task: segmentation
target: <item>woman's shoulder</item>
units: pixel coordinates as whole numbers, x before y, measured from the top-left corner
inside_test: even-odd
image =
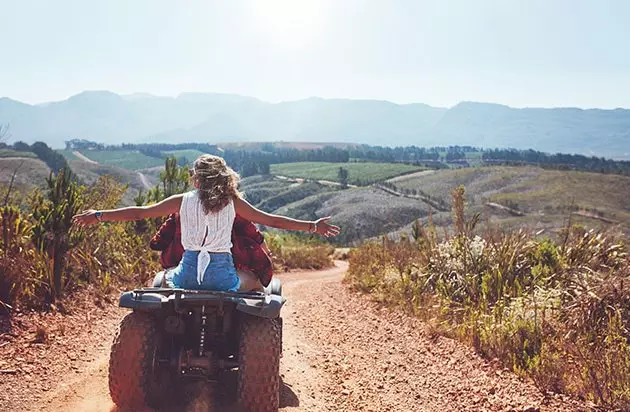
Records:
[[[182,198],[189,199],[194,198],[198,198],[198,191],[196,190],[191,190],[187,192],[183,192],[185,193],[181,194]]]

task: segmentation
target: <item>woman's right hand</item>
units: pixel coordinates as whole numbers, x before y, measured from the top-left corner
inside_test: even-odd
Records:
[[[316,226],[316,233],[325,237],[335,236],[340,233],[340,227],[333,225],[329,224],[330,217],[321,218],[314,222]]]

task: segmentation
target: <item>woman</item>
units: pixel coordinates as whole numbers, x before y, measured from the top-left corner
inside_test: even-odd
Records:
[[[169,272],[170,282],[176,288],[238,291],[241,281],[237,275],[230,252],[232,246],[231,239],[232,226],[237,213],[244,218],[256,223],[280,229],[310,231],[326,237],[338,235],[340,228],[328,223],[329,217],[319,219],[315,221],[304,221],[266,213],[254,207],[242,198],[237,188],[240,179],[237,173],[228,166],[223,158],[210,155],[202,155],[194,162],[194,166],[191,170],[191,177],[195,190],[171,197],[154,205],[141,207],[130,207],[101,211],[90,210],[73,217],[75,224],[88,225],[103,221],[126,221],[165,216],[174,213],[180,213],[182,244],[185,250],[182,260],[174,270]]]
[[[259,290],[268,285],[273,277],[273,264],[270,258],[271,254],[265,241],[264,236],[252,222],[236,214],[233,224],[231,236],[232,246],[231,252],[236,270],[241,282],[239,291]],[[150,241],[150,248],[161,252],[160,257],[160,263],[165,270],[177,267],[184,253],[184,248],[181,242],[181,226],[179,214],[170,214]],[[167,282],[161,286],[168,286]]]

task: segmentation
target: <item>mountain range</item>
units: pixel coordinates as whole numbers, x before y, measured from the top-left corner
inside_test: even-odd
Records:
[[[31,105],[7,98],[0,98],[0,124],[10,124],[10,141],[43,141],[55,148],[63,147],[66,140],[81,138],[109,144],[155,142],[174,143],[192,142],[263,141],[326,142],[361,143],[386,146],[432,146],[469,145],[478,147],[532,149],[549,152],[576,153],[617,158],[630,157],[630,110],[623,109],[531,108],[518,109],[498,104],[463,102],[451,108],[434,107],[423,104],[395,104],[388,101],[314,98],[276,103],[265,102],[252,97],[211,93],[185,93],[175,97],[163,97],[146,94],[120,95],[106,91],[86,91],[62,101]]]

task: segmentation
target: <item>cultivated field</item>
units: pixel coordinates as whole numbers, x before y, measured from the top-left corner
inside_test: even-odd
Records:
[[[279,175],[298,178],[303,178],[319,180],[339,181],[338,176],[339,167],[342,167],[348,170],[348,184],[366,185],[404,174],[423,170],[421,167],[396,163],[373,163],[369,162],[359,163],[352,162],[348,163],[308,162],[298,162],[296,163],[277,164],[271,165],[271,173],[275,175]]]
[[[129,150],[115,150],[110,151],[106,150],[85,150],[80,153],[91,160],[103,165],[115,166],[132,170],[136,170],[153,167],[164,165],[164,159],[147,156],[137,151]],[[68,160],[76,160],[78,159],[71,151],[65,150],[61,150],[60,152]]]
[[[32,152],[21,152],[10,149],[0,149],[0,158],[13,158],[17,157],[26,158],[24,157],[31,158],[37,158],[37,156]]]

